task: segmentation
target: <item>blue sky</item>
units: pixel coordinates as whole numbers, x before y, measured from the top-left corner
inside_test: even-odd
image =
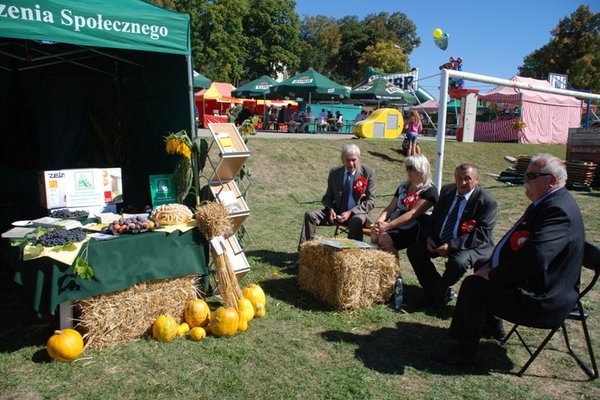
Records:
[[[449,57],[463,57],[463,71],[507,79],[517,74],[519,66],[523,64],[524,57],[548,43],[552,37],[550,31],[556,27],[560,19],[568,17],[582,4],[587,4],[593,13],[600,13],[600,1],[542,0],[525,0],[477,1],[455,0],[450,1],[426,0],[297,0],[296,12],[300,15],[323,15],[335,18],[340,18],[347,15],[355,15],[361,18],[369,14],[401,12],[414,22],[422,43],[418,48],[414,49],[409,59],[410,66],[419,68],[420,84],[437,98],[439,94],[439,76],[426,78],[439,73],[439,66],[447,62]],[[433,44],[433,31],[438,27],[449,35],[449,46],[444,52]],[[477,88],[484,92],[492,88],[488,85],[473,82],[466,82],[466,87]]]

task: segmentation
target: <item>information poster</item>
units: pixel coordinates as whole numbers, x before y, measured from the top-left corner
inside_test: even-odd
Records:
[[[154,208],[160,205],[164,204],[177,203],[177,192],[173,174],[164,174],[160,175],[149,175],[152,206]]]

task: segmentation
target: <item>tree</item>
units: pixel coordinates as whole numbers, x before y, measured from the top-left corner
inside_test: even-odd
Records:
[[[405,71],[409,70],[407,56],[405,52],[391,41],[387,40],[378,41],[374,46],[368,46],[359,59],[358,64],[361,73],[364,77],[367,68],[372,67],[380,71],[391,72]]]
[[[300,21],[295,11],[295,0],[250,0],[250,11],[243,17],[244,34],[247,39],[247,51],[248,57],[244,64],[244,78],[250,80],[265,74],[271,76],[277,72],[290,71],[294,72],[298,68],[300,61],[298,53],[300,47],[299,32]]]
[[[587,5],[582,5],[568,18],[561,19],[556,28],[551,31],[553,37],[548,44],[530,54],[524,58],[524,63],[519,69],[520,75],[540,79],[547,79],[549,73],[568,74],[570,85],[577,89],[586,89],[596,93],[600,93],[600,13],[592,14]]]
[[[322,16],[309,17],[304,18],[301,25],[300,32],[300,70],[306,70],[310,67],[327,76],[335,69],[339,55],[341,40],[342,38],[340,28],[335,19]]]

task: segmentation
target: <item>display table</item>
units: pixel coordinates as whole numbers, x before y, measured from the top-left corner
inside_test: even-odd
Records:
[[[183,233],[176,231],[171,233],[161,232],[149,232],[131,235],[122,235],[117,238],[106,241],[91,240],[88,249],[88,263],[93,267],[94,277],[90,280],[84,280],[72,275],[72,267],[60,263],[46,257],[23,262],[19,247],[10,248],[7,240],[3,241],[4,252],[15,272],[14,281],[30,289],[33,293],[33,308],[42,315],[54,315],[58,305],[74,300],[86,298],[125,289],[137,283],[151,280],[175,278],[190,275],[199,275],[206,276],[208,272],[208,255],[207,244],[196,228]]]

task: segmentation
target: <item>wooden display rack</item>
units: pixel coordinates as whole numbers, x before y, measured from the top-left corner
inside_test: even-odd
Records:
[[[209,178],[208,185],[215,200],[223,204],[228,211],[232,226],[233,234],[224,240],[224,248],[233,266],[234,272],[239,282],[251,269],[238,238],[238,232],[247,236],[247,232],[243,225],[250,213],[249,209],[244,197],[245,193],[241,193],[236,181],[250,153],[246,145],[234,124],[230,123],[209,123],[208,127],[214,139],[208,149],[208,155],[214,145],[219,154],[219,161],[215,164],[209,155],[207,159],[213,170]],[[251,183],[248,174],[244,174],[249,183],[243,185],[245,192]],[[243,178],[239,181],[243,183]]]

